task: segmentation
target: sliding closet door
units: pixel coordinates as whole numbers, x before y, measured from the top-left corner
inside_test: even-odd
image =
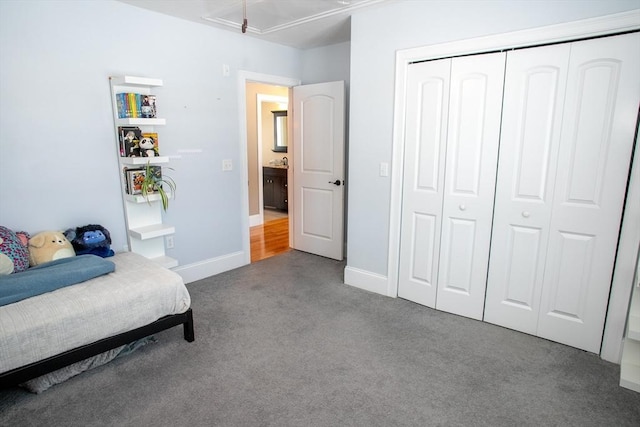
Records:
[[[452,59],[451,81],[442,228],[436,309],[445,311],[481,320],[483,314],[490,243],[499,137],[505,62],[505,52]]]
[[[640,99],[640,33],[572,43],[557,175],[546,267],[543,286],[538,332],[539,336],[594,352],[599,352],[607,306],[609,292]]]
[[[444,178],[444,165],[447,133],[449,86],[451,59],[412,64],[408,69],[407,87],[403,198],[398,296],[431,307],[435,307],[437,283],[442,205]]]
[[[494,221],[484,320],[492,323],[536,335],[551,216],[558,151],[560,140],[567,70],[569,61],[570,44],[545,47],[508,52],[504,92],[504,103],[497,184],[496,188]]]

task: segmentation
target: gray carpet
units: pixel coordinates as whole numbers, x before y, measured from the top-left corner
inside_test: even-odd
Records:
[[[18,389],[0,391],[0,426],[432,426],[637,426],[640,422],[640,394],[619,387],[619,366],[603,361],[596,355],[503,328],[430,309],[402,300],[379,296],[342,284],[344,263],[294,251],[189,285],[195,320],[196,342],[187,344],[179,327],[156,335],[157,343],[145,346],[133,354],[83,374],[36,396]]]

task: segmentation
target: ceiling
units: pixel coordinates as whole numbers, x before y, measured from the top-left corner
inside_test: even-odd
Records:
[[[350,17],[355,11],[373,7],[392,0],[118,0],[139,7],[210,26],[241,33],[245,9],[248,26],[245,35],[256,38],[297,48],[304,49],[350,41]]]

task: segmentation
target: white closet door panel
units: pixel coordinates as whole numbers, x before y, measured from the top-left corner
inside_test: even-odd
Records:
[[[444,174],[444,158],[446,147],[449,91],[450,59],[414,64],[409,67],[407,85],[407,120],[405,134],[405,151],[403,197],[398,296],[430,307],[435,308],[440,247],[441,222]]]
[[[504,76],[505,53],[496,53],[452,59],[450,107],[448,130],[442,229],[438,286],[436,308],[445,311],[481,320],[484,305],[492,220]]]
[[[538,335],[549,339],[594,352],[599,352],[623,205],[640,95],[640,56],[638,52],[640,33],[572,43],[572,49],[562,134],[563,143],[560,148],[546,272],[544,279]]]
[[[491,249],[484,320],[493,323],[532,334],[536,332],[552,207],[557,155],[560,142],[563,108],[570,51],[570,44],[566,44],[508,52],[507,59],[503,114]]]

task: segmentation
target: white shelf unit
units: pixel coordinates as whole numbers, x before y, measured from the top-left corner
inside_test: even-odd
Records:
[[[169,158],[166,156],[158,156],[153,158],[147,157],[119,157],[120,163],[124,165],[139,166],[144,166],[149,160],[153,165],[158,165],[169,162]]]
[[[129,235],[134,238],[141,240],[146,240],[173,234],[175,233],[175,227],[163,224],[154,224],[135,228],[131,228],[129,231]]]
[[[636,266],[636,271],[627,321],[627,328],[623,346],[623,351],[621,363],[620,386],[633,390],[640,393],[640,257]]]
[[[146,196],[128,194],[126,190],[126,182],[123,171],[127,167],[144,167],[148,162],[152,165],[161,166],[169,162],[169,158],[165,156],[155,157],[120,157],[119,144],[118,126],[138,126],[142,132],[156,132],[155,127],[166,125],[166,120],[162,118],[119,118],[116,100],[117,93],[136,93],[144,95],[151,95],[156,88],[163,86],[162,79],[131,76],[110,77],[116,149],[119,165],[119,172],[125,215],[129,250],[143,255],[168,268],[175,267],[179,264],[177,260],[166,255],[164,237],[175,233],[175,227],[163,223],[161,198],[157,193]]]
[[[127,194],[125,192],[125,199],[132,203],[147,203],[161,200],[161,196],[157,193],[149,194],[145,196],[139,194],[135,195]],[[172,197],[172,192],[166,192],[168,197]]]
[[[166,120],[158,118],[116,118],[116,125],[119,126],[160,126],[166,124]]]

